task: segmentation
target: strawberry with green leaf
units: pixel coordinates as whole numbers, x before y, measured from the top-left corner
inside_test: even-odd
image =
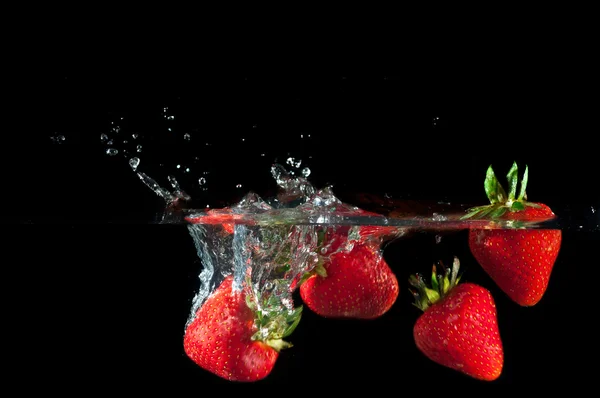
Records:
[[[385,260],[378,245],[355,242],[350,250],[341,250],[323,258],[310,273],[307,273],[299,283],[301,298],[310,309],[323,317],[336,318],[373,319],[381,316],[388,311],[397,299],[399,292],[399,287],[397,279]]]
[[[260,299],[246,286],[239,289],[234,288],[232,275],[226,277],[217,289],[210,295],[199,309],[186,329],[184,337],[184,351],[191,360],[204,369],[222,378],[232,381],[251,382],[263,379],[271,373],[281,349],[288,348],[291,344],[283,340],[292,333],[300,321],[302,306],[290,311],[283,307],[275,295],[269,295]]]
[[[439,276],[434,265],[431,280],[431,287],[428,287],[420,275],[412,275],[408,282],[417,290],[412,292],[415,297],[415,306],[423,311],[413,327],[413,334],[416,346],[425,356],[434,362],[480,380],[493,381],[501,375],[504,361],[503,347],[499,331],[495,302],[490,292],[481,286],[471,283],[459,283],[459,260],[455,256],[452,268],[446,270]]]
[[[472,254],[486,272],[511,299],[522,306],[533,306],[539,302],[547,289],[551,273],[559,252],[562,236],[561,229],[547,229],[534,225],[524,228],[519,226],[547,221],[556,217],[551,208],[542,203],[531,202],[527,200],[526,189],[528,178],[528,170],[526,166],[517,197],[518,173],[517,163],[514,163],[507,175],[509,187],[508,195],[498,181],[491,166],[488,168],[484,185],[486,193],[490,201],[489,205],[472,208],[462,219],[471,219],[513,222],[515,227],[482,229],[474,228],[469,230],[468,242]]]

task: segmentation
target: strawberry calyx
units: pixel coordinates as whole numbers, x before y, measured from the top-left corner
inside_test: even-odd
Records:
[[[509,190],[508,194],[498,180],[491,165],[488,167],[484,184],[485,191],[490,203],[489,205],[479,206],[468,209],[466,214],[461,219],[468,219],[472,218],[483,219],[496,219],[502,216],[507,212],[513,212],[525,210],[526,207],[533,207],[540,208],[538,204],[527,201],[526,189],[528,180],[528,166],[526,165],[524,173],[520,183],[519,191],[517,196],[517,189],[519,185],[518,176],[518,165],[514,162],[506,177],[508,181]]]
[[[435,265],[432,268],[431,283],[431,287],[427,286],[423,277],[419,274],[409,276],[409,284],[417,290],[410,290],[415,299],[414,305],[423,311],[427,310],[429,307],[442,299],[459,283],[461,277],[458,273],[460,265],[459,259],[454,257],[452,268],[445,268],[441,262],[440,263],[444,271],[442,274],[437,274],[437,269]]]
[[[256,331],[251,338],[254,341],[260,341],[276,350],[278,352],[283,349],[292,347],[292,344],[283,339],[291,335],[300,322],[303,306],[292,309],[284,305],[281,298],[275,293],[278,289],[274,289],[270,292],[264,291],[261,296],[255,292],[246,295],[246,304],[254,312],[254,325]],[[252,286],[251,281],[247,277],[247,286]]]

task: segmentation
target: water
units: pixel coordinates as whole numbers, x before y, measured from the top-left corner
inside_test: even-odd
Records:
[[[182,336],[197,310],[227,275],[233,275],[240,290],[249,285],[256,296],[278,298],[279,311],[288,312],[304,303],[293,283],[332,255],[351,252],[365,235],[369,245],[382,248],[382,255],[398,279],[400,294],[387,313],[372,321],[322,318],[304,305],[301,322],[288,340],[295,345],[282,352],[270,377],[256,384],[260,389],[279,384],[295,385],[308,374],[334,386],[356,383],[387,385],[399,389],[436,380],[442,384],[482,386],[474,381],[430,362],[414,348],[412,328],[419,314],[409,290],[408,277],[417,272],[428,278],[432,264],[451,264],[454,256],[461,258],[462,281],[475,282],[489,289],[496,301],[506,361],[502,377],[490,386],[585,379],[586,367],[577,365],[594,350],[589,330],[574,329],[593,313],[594,289],[582,288],[597,261],[599,204],[592,192],[597,172],[589,143],[582,135],[534,152],[516,148],[490,149],[480,135],[483,130],[495,138],[554,130],[561,113],[542,109],[531,117],[500,106],[498,112],[470,107],[433,109],[415,99],[402,103],[393,95],[382,95],[395,80],[386,80],[385,89],[355,91],[351,77],[337,94],[320,96],[294,87],[284,99],[274,83],[261,101],[248,101],[221,89],[203,95],[201,89],[185,95],[154,100],[113,88],[104,103],[119,101],[107,118],[102,104],[90,109],[78,94],[51,107],[54,113],[43,135],[45,167],[39,167],[31,154],[9,169],[32,169],[22,182],[35,177],[36,193],[10,185],[9,220],[16,204],[26,210],[21,219],[31,225],[13,227],[6,247],[18,253],[5,267],[7,281],[26,281],[6,303],[22,302],[8,311],[21,314],[16,322],[6,322],[7,328],[27,340],[17,345],[22,369],[31,369],[61,385],[60,373],[90,381],[90,385],[111,385],[119,380],[138,385],[161,380],[199,392],[206,384],[229,384],[192,363],[182,350]],[[488,277],[468,248],[468,231],[474,227],[488,230],[561,231],[563,239],[544,299],[530,309],[517,305]],[[530,166],[530,198],[550,204],[557,219],[518,223],[460,220],[467,208],[486,203],[482,182],[486,167],[493,163],[502,177],[514,159]],[[68,364],[41,367],[35,358],[66,358]],[[323,247],[322,235],[339,235],[337,244]],[[569,118],[564,130],[575,134],[572,122],[586,118]],[[373,227],[386,227],[381,235],[370,235]],[[255,83],[249,92],[260,92],[265,86]],[[476,150],[463,147],[468,141],[477,143]],[[568,161],[566,154],[576,154],[577,162]],[[70,93],[59,86],[53,93]]]

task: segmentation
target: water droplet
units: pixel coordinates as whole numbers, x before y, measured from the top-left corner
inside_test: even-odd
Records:
[[[118,150],[113,148],[109,148],[106,150],[106,154],[110,156],[114,156],[118,154]]]
[[[435,221],[446,221],[447,219],[447,217],[441,214],[435,213],[433,213],[432,220]]]
[[[178,169],[182,168],[181,167],[181,165],[177,164],[176,167]]]
[[[254,129],[256,129],[258,127],[257,124],[255,124],[251,127]]]
[[[167,119],[169,120],[173,120],[174,118],[174,116],[170,115],[172,116],[168,116]]]
[[[438,234],[438,235],[435,236],[435,238],[436,244],[440,244],[442,239],[442,236]]]
[[[120,132],[121,128],[118,126],[116,126],[111,129],[113,132],[118,134]]]
[[[437,124],[439,121],[439,117],[433,117],[432,121],[432,125],[435,126],[437,126]]]
[[[170,128],[168,128],[168,131],[172,131],[172,129]]]
[[[597,210],[593,207],[591,207],[592,214],[593,213],[597,212],[595,211]]]
[[[262,152],[261,157],[264,157],[265,155],[265,153],[263,153]]]
[[[185,171],[187,173],[189,173],[190,172],[190,168],[186,168]]]
[[[302,160],[296,160],[295,158],[291,157],[289,157],[286,161],[287,164],[296,168],[299,168],[302,162]]]
[[[139,135],[137,133],[133,133],[132,136],[133,139],[137,139]]]
[[[108,141],[108,137],[107,134],[103,134],[105,133],[101,134],[100,138],[101,142],[105,142]]]
[[[242,138],[241,141],[244,142],[245,142],[245,138]]]
[[[123,144],[128,144],[128,142],[129,141],[125,140],[124,139]]]
[[[106,145],[110,146],[113,145],[113,140],[110,140],[106,142]]]
[[[304,167],[302,170],[302,174],[304,178],[308,178],[311,173],[311,171],[308,167]]]
[[[142,145],[137,145],[136,150],[138,151],[136,152],[141,152],[142,150]]]
[[[198,180],[200,185],[204,185],[206,183],[206,179],[204,177],[200,177],[202,178],[198,178],[200,179]]]
[[[134,157],[129,160],[129,164],[133,170],[133,171],[137,171],[136,170],[140,162],[140,159],[136,157]]]
[[[188,141],[190,141],[191,137],[192,136],[188,133],[185,133],[183,136],[184,139]]]
[[[242,188],[242,184],[238,184],[237,183],[236,188]]]
[[[65,141],[66,139],[64,135],[56,135],[58,136],[53,136],[52,135],[51,140],[57,143],[60,143]]]
[[[273,289],[274,285],[272,281],[266,281],[264,285],[264,289],[266,290],[270,290]]]

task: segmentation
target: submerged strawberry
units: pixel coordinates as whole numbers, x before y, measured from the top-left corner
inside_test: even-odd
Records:
[[[491,204],[474,208],[462,219],[487,219],[514,222],[516,228],[476,229],[469,229],[469,247],[476,260],[501,289],[514,301],[522,306],[533,306],[539,302],[547,289],[551,273],[560,249],[562,237],[561,229],[529,228],[518,228],[520,223],[534,223],[549,220],[557,217],[546,204],[527,201],[526,188],[528,177],[528,169],[526,168],[521,182],[520,193],[516,197],[517,183],[517,166],[515,162],[507,175],[510,189],[507,195],[490,166],[486,174],[485,187],[486,192]]]
[[[220,209],[212,209],[207,211],[201,215],[196,215],[188,216],[184,219],[193,224],[199,224],[220,225],[223,227],[223,231],[227,234],[234,234],[235,221],[241,219],[242,215],[233,213],[232,208],[222,208]]]
[[[305,304],[314,312],[324,317],[339,318],[350,318],[371,319],[379,317],[388,311],[397,299],[399,292],[398,280],[384,259],[379,246],[355,243],[350,251],[340,251],[333,254],[321,264],[317,265],[312,274],[300,284],[300,295]]]
[[[266,302],[259,308],[245,289],[238,290],[233,288],[233,278],[230,274],[208,298],[196,313],[195,317],[186,329],[184,337],[184,351],[191,360],[204,369],[222,378],[232,381],[252,382],[263,379],[271,373],[281,349],[292,346],[282,339],[291,334],[299,322],[301,314],[301,307],[292,312],[282,311],[271,300]]]
[[[460,261],[455,257],[452,270],[448,269],[443,275],[437,275],[434,265],[431,281],[432,287],[427,287],[420,275],[411,276],[409,283],[419,291],[414,293],[417,307],[424,311],[415,324],[413,330],[413,334],[416,346],[429,359],[441,365],[455,370],[474,378],[486,381],[493,381],[501,375],[504,359],[503,347],[499,332],[495,302],[489,291],[481,286],[470,283],[459,284],[458,270]]]

